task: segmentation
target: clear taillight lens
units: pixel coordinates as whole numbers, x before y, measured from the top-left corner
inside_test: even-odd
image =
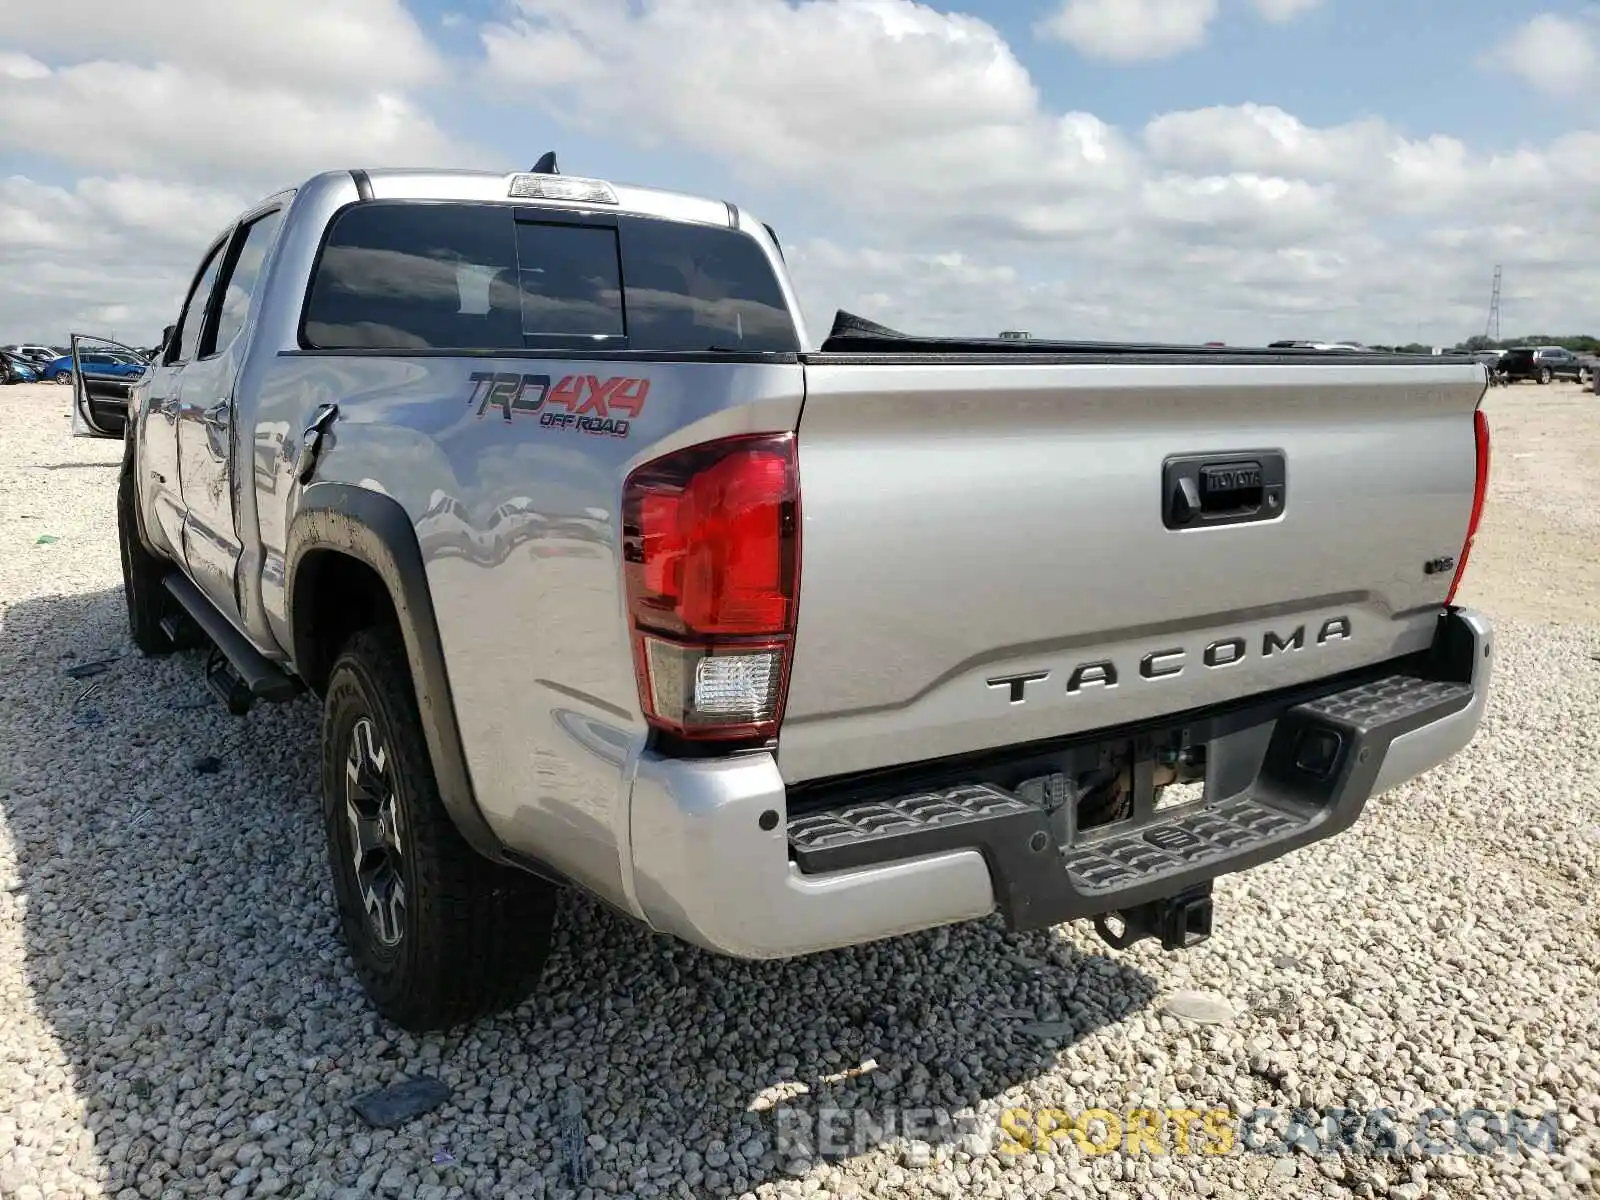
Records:
[[[625,573],[641,706],[653,726],[690,739],[762,739],[775,735],[782,713],[795,622],[799,565],[799,487],[794,435],[785,433],[733,437],[689,448],[640,466],[627,478],[623,500]]]

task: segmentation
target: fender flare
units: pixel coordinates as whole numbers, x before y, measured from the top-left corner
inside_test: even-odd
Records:
[[[332,550],[364,564],[376,573],[389,594],[404,642],[429,753],[442,802],[458,831],[475,851],[496,863],[513,863],[478,807],[466,758],[420,546],[411,519],[399,502],[373,490],[339,483],[319,482],[306,487],[285,544],[285,596],[292,641],[291,654],[297,669],[311,660],[312,620],[297,618],[294,608],[299,573],[309,553]]]

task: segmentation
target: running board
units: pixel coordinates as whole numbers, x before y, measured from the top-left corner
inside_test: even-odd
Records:
[[[163,585],[216,648],[236,677],[239,686],[251,699],[278,702],[291,700],[299,694],[301,687],[297,680],[259,652],[239,630],[213,605],[192,581],[177,571],[171,571],[163,578]],[[230,701],[229,710],[239,712],[237,701]],[[208,667],[208,680],[214,676],[214,668]]]

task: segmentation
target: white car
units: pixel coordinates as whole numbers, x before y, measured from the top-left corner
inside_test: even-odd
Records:
[[[50,347],[37,345],[20,344],[4,348],[7,352],[29,361],[41,364],[47,363],[61,356],[56,350]]]

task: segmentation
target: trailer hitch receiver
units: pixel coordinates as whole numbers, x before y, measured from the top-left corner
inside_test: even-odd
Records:
[[[1096,932],[1112,948],[1120,950],[1146,938],[1159,938],[1163,949],[1171,951],[1193,947],[1209,938],[1212,928],[1212,885],[1209,881],[1194,886],[1176,895],[1096,917],[1094,921]],[[1112,927],[1113,919],[1121,925],[1120,931]]]

